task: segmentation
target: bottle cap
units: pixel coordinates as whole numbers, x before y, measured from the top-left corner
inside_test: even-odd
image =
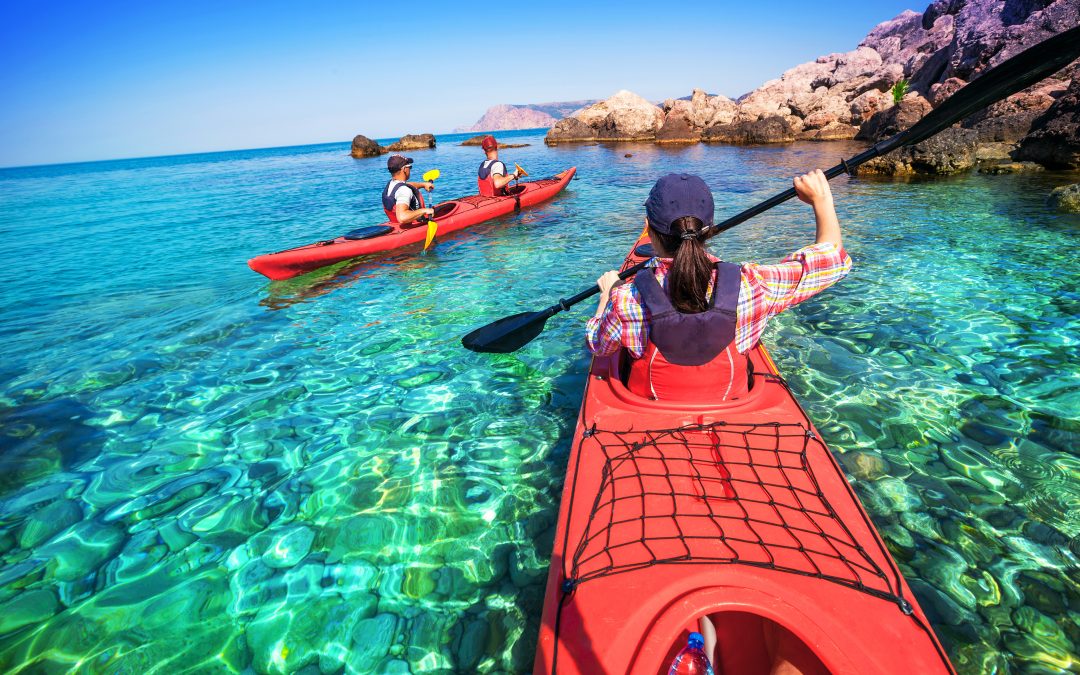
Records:
[[[688,645],[691,646],[695,646],[701,647],[704,643],[704,639],[701,633],[697,632],[691,632],[688,639]]]

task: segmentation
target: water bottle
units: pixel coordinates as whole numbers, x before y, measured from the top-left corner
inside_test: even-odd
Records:
[[[713,669],[703,649],[705,639],[699,632],[691,632],[687,644],[677,655],[669,668],[668,675],[714,675]]]

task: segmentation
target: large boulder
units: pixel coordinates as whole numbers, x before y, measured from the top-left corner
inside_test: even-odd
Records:
[[[1074,77],[1066,93],[1059,99],[1042,115],[1033,122],[1031,133],[1022,140],[1016,153],[1016,158],[1038,162],[1053,168],[1065,168],[1076,169],[1080,168],[1080,77]]]
[[[358,135],[353,138],[350,155],[355,158],[375,157],[388,151],[374,141],[362,135]]]
[[[862,124],[856,138],[875,142],[892,136],[911,127],[923,117],[932,110],[928,101],[917,93],[910,93],[903,98],[900,103],[875,114]]]
[[[429,133],[423,134],[409,134],[402,137],[396,142],[386,147],[389,152],[400,152],[421,149],[428,149],[436,147],[436,141],[434,135]]]
[[[676,144],[697,143],[701,138],[701,130],[695,127],[684,113],[669,112],[665,117],[664,124],[655,136],[655,142],[662,144]]]
[[[797,133],[788,119],[778,115],[767,115],[752,121],[748,120],[726,125],[718,125],[711,127],[704,132],[701,140],[707,142],[715,142],[735,144],[768,144],[793,142],[797,137]]]
[[[806,127],[796,136],[800,140],[812,140],[816,141],[839,140],[849,140],[855,138],[860,128],[848,124],[832,121],[820,127]]]
[[[567,142],[581,142],[597,140],[596,135],[596,130],[581,120],[575,117],[567,117],[557,122],[548,132],[545,137],[545,144],[552,145]]]
[[[977,134],[974,130],[951,127],[932,137],[913,146],[904,147],[869,161],[856,169],[857,174],[863,175],[955,174],[966,171],[974,167],[976,162]]]
[[[1050,205],[1064,212],[1080,213],[1080,184],[1074,184],[1056,188],[1051,193],[1048,201]]]
[[[993,105],[973,115],[963,122],[961,126],[974,129],[979,133],[979,143],[1017,143],[1030,133],[1034,122],[1044,114],[1064,92],[1064,83],[1054,80],[1045,83],[1037,89],[1023,91]]]
[[[636,94],[622,89],[610,98],[582,109],[569,118],[560,121],[551,129],[545,139],[548,144],[594,140],[611,141],[627,141],[652,140],[664,122],[664,114],[659,107]],[[566,122],[573,118],[577,123]]]

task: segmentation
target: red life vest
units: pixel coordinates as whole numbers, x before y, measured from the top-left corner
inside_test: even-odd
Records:
[[[403,181],[398,181],[396,185],[393,185],[395,181],[391,180],[384,189],[382,196],[382,200],[386,216],[391,223],[399,223],[396,213],[396,193],[401,189],[407,189],[411,191],[412,195],[409,206],[409,210],[416,210],[424,207],[424,201],[420,191],[414,188]]]
[[[501,160],[485,160],[479,166],[477,183],[480,196],[502,196],[506,194],[505,187],[496,189],[491,170],[492,165]],[[503,164],[504,169],[505,171],[505,164]]]
[[[655,400],[730,400],[745,395],[749,389],[748,357],[738,352],[735,343],[738,298],[741,286],[741,269],[739,265],[720,262],[717,266],[717,278],[709,307],[703,312],[696,314],[683,314],[674,308],[666,292],[657,282],[652,269],[643,270],[635,276],[634,283],[648,312],[649,342],[642,357],[631,362],[627,387],[635,394]]]

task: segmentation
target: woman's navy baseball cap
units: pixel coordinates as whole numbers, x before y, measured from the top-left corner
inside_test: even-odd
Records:
[[[671,225],[677,219],[686,216],[697,217],[705,227],[711,227],[714,223],[714,201],[711,192],[702,179],[697,176],[688,174],[668,174],[659,179],[653,187],[645,204],[646,212],[650,226],[663,234],[671,234]]]

